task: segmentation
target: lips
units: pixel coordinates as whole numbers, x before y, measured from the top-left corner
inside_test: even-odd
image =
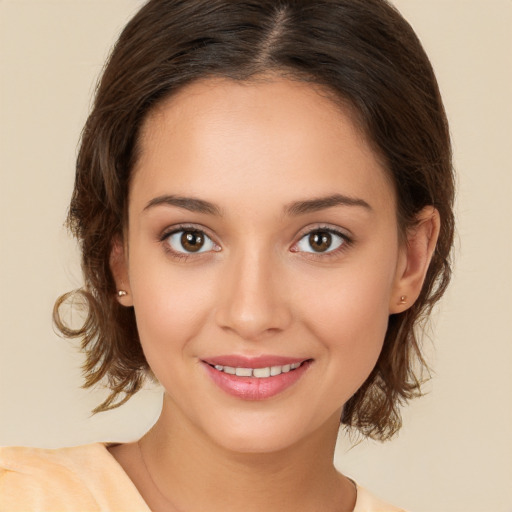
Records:
[[[277,365],[260,368],[233,367],[220,365],[215,365],[214,368],[225,373],[241,377],[245,377],[266,378],[276,376],[296,369],[303,363],[291,363],[293,364]]]
[[[276,356],[264,356],[253,358],[248,358],[241,356],[228,355],[211,358],[202,361],[207,372],[217,386],[230,395],[246,400],[262,400],[270,398],[284,391],[299,381],[312,363],[312,359],[301,359]]]

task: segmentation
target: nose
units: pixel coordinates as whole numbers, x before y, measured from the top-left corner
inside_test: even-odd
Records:
[[[287,287],[283,274],[274,260],[267,252],[248,249],[226,260],[218,298],[218,307],[216,313],[217,324],[224,330],[233,332],[245,340],[255,341],[285,330],[290,324],[292,317],[291,310],[286,298],[286,291]]]

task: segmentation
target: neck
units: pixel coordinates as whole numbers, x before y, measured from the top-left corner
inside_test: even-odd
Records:
[[[334,468],[333,457],[338,429],[338,417],[334,417],[330,423],[297,444],[278,451],[263,453],[239,453],[218,445],[193,425],[183,420],[179,413],[165,400],[161,416],[153,428],[141,439],[140,444],[147,470],[160,495],[177,510],[205,510],[209,512],[254,511],[331,511],[353,510],[355,494],[353,485]]]

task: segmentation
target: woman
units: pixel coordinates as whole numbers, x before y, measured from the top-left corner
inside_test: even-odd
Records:
[[[60,320],[59,308],[71,295],[61,297],[56,306],[56,324],[66,336],[81,338],[86,357],[87,386],[106,379],[113,393],[97,412],[118,406],[135,393],[149,374],[165,389],[162,413],[154,427],[137,442],[105,446],[101,444],[62,450],[5,449],[1,455],[0,494],[4,510],[307,510],[348,511],[399,510],[380,501],[334,468],[332,458],[340,424],[375,439],[386,440],[400,428],[399,404],[419,394],[419,379],[412,370],[423,363],[414,328],[443,293],[449,279],[449,254],[453,236],[453,179],[447,122],[431,66],[411,28],[391,6],[381,0],[291,1],[149,1],[123,31],[105,70],[83,135],[68,223],[81,244],[85,284],[77,294],[87,306],[88,316],[82,328],[73,331]]]

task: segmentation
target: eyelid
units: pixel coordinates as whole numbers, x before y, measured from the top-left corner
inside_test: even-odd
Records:
[[[198,224],[186,223],[179,223],[179,224],[168,226],[162,230],[158,238],[161,241],[165,240],[166,238],[175,233],[182,231],[198,231],[203,233],[213,240],[215,237],[211,233],[209,229],[204,226]]]
[[[326,224],[319,224],[315,226],[310,226],[300,231],[296,238],[296,240],[290,249],[293,252],[301,253],[314,258],[318,257],[323,258],[336,255],[342,251],[343,251],[353,244],[353,239],[352,235],[347,233],[347,231],[339,227]],[[323,252],[307,251],[301,251],[297,250],[297,246],[305,237],[317,232],[323,232],[321,231],[330,233],[343,239],[343,241],[340,246],[334,249]]]
[[[301,253],[313,258],[324,258],[335,255],[347,249],[354,242],[353,235],[349,234],[348,230],[335,226],[327,224],[318,224],[313,226],[309,226],[301,230],[297,236],[295,241],[290,249],[293,252]],[[323,252],[312,252],[300,251],[296,249],[298,243],[305,237],[315,232],[324,231],[343,238],[343,243],[337,248]],[[184,223],[166,227],[161,233],[158,238],[160,242],[164,242],[172,235],[184,231],[198,231],[204,234],[216,247],[213,252],[218,252],[222,250],[221,245],[216,241],[216,237],[210,234],[210,230],[204,226],[196,224]],[[196,255],[206,254],[212,251],[206,251],[194,253],[184,252],[174,250],[168,243],[165,249],[177,257],[184,258],[192,257]]]
[[[215,248],[211,250],[194,252],[178,251],[174,249],[167,242],[165,249],[174,255],[180,257],[188,257],[202,254],[203,255],[210,252],[219,252],[221,249],[220,245],[215,239],[215,237],[210,234],[208,229],[203,226],[195,224],[178,224],[165,228],[159,236],[159,242],[164,243],[173,235],[185,231],[196,231],[201,233],[212,242]]]
[[[349,230],[338,226],[326,223],[319,223],[317,224],[309,225],[298,232],[296,239],[299,240],[305,236],[318,231],[326,231],[340,236],[347,240],[353,241],[353,236]]]

